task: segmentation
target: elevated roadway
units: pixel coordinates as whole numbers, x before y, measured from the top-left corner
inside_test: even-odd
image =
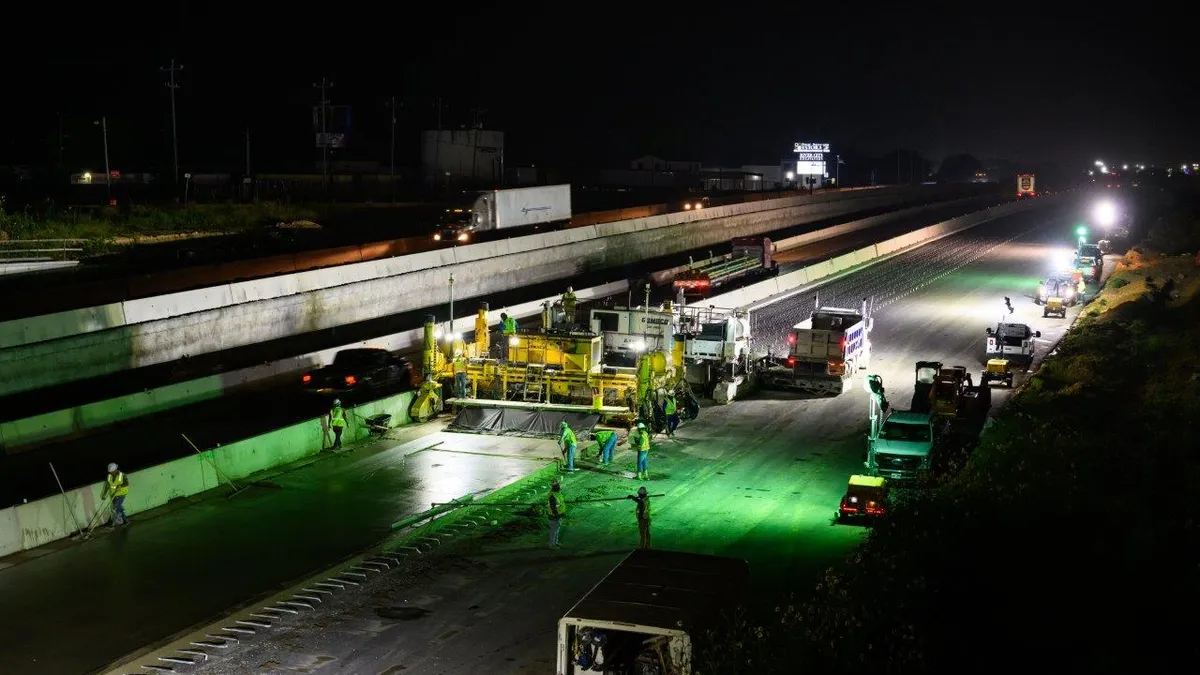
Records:
[[[65,542],[53,553],[29,556],[0,573],[9,612],[0,615],[0,633],[15,646],[0,652],[0,672],[81,673],[209,619],[263,591],[272,592],[348,555],[353,543],[386,535],[381,525],[425,503],[498,483],[487,476],[510,477],[521,469],[493,464],[555,455],[553,442],[513,448],[509,439],[442,434],[443,446],[403,460],[404,451],[385,441],[270,478],[270,482],[231,499],[214,497],[78,546]],[[526,673],[552,668],[555,620],[637,541],[631,506],[620,501],[608,506],[575,506],[558,552],[545,551],[544,522],[511,515],[483,536],[444,542],[417,563],[330,599],[317,610],[274,622],[198,667],[174,664],[178,672],[243,674],[269,668],[300,671],[331,663],[344,672],[437,672],[454,675],[479,672]],[[757,585],[772,589],[776,598],[808,586],[825,567],[840,560],[863,536],[856,528],[829,525],[848,474],[859,470],[867,415],[866,394],[857,389],[837,398],[811,400],[768,393],[724,407],[709,407],[674,440],[659,439],[651,457],[652,490],[668,494],[655,502],[655,546],[738,555],[750,560]],[[998,320],[1004,296],[1014,298],[1015,315],[1042,331],[1047,344],[1060,336],[1072,317],[1046,320],[1028,297],[1047,268],[1051,248],[1060,247],[1071,218],[1050,221],[1035,211],[993,221],[967,233],[958,270],[936,265],[937,251],[919,249],[866,270],[897,298],[877,313],[874,366],[897,403],[909,398],[914,361],[933,358],[980,369],[984,328]],[[614,474],[582,462],[585,470],[564,479],[568,498],[628,495],[638,484],[623,477],[633,458],[623,448]],[[823,287],[827,297],[854,297],[863,290],[856,274]],[[124,619],[130,630],[111,630],[112,598],[120,598],[135,614]],[[168,650],[105,672],[140,673]],[[470,481],[429,494],[438,480]],[[436,434],[436,426],[405,429],[402,434]],[[406,606],[415,620],[398,622]],[[1008,395],[997,389],[994,404],[1001,404]],[[407,448],[425,447],[414,438]]]
[[[194,452],[180,434],[185,434],[202,449],[263,433],[324,413],[328,401],[302,393],[294,374],[259,382],[231,395],[179,407],[168,411],[133,419],[87,433],[0,456],[0,507],[55,494],[58,488],[48,463],[52,462],[67,489],[94,482],[98,468],[113,460],[130,472]],[[255,365],[270,357],[299,350],[315,351],[331,344],[343,344],[422,325],[426,313],[445,317],[450,309],[443,304],[430,310],[393,317],[366,325],[345,326],[329,334],[293,340],[284,345],[268,344],[222,354],[224,362],[203,355],[182,366],[197,375],[205,365],[217,363],[231,370],[240,364]],[[918,215],[902,217],[893,222],[806,245],[781,254],[781,273],[786,273],[846,251],[970,211],[974,206],[960,204],[936,208]],[[553,284],[524,289],[521,296],[500,293],[496,299],[513,305],[520,300],[555,295],[566,285]],[[476,305],[466,302],[457,304],[459,315],[469,315]],[[491,319],[497,323],[504,304],[492,303]],[[26,409],[31,402],[17,397],[12,403],[15,410]],[[675,297],[667,286],[655,293],[660,300]],[[576,288],[596,283],[596,279],[576,279]],[[412,354],[414,364],[419,364],[419,354]],[[47,393],[34,393],[35,400]],[[662,266],[675,261],[659,261]],[[625,303],[625,297],[613,299]]]
[[[0,367],[13,376],[0,382],[0,394],[12,394],[289,337],[421,310],[446,291],[451,275],[459,298],[485,297],[534,285],[618,270],[652,259],[725,244],[730,237],[765,233],[871,208],[897,208],[906,201],[936,202],[958,193],[957,186],[933,186],[916,190],[869,190],[762,201],[590,226],[304,272],[50,314],[0,323]]]

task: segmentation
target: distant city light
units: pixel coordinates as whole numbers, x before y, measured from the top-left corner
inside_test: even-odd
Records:
[[[1104,227],[1110,227],[1115,224],[1117,217],[1117,210],[1114,204],[1108,201],[1098,203],[1094,210],[1093,217],[1096,223]]]
[[[1123,170],[1128,170],[1129,166],[1130,165],[1125,164],[1121,166]]]
[[[1106,166],[1102,166],[1101,165],[1100,170],[1102,174],[1106,174],[1109,172],[1107,167]]]
[[[1097,160],[1094,162],[1095,166],[1100,167],[1104,166],[1104,162],[1100,160]]]

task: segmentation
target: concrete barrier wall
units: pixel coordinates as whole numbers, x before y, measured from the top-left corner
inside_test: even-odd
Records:
[[[423,327],[287,358],[228,373],[186,381],[146,391],[26,418],[0,423],[0,451],[10,454],[22,452],[46,441],[67,437],[115,423],[223,396],[231,390],[283,375],[295,374],[331,363],[338,351],[358,347],[376,347],[399,351],[420,347],[423,340]],[[501,310],[518,320],[541,314],[543,302],[559,300],[559,295],[492,310],[488,316],[495,325]],[[622,293],[628,290],[628,282],[623,280],[594,287],[575,290],[579,301],[585,302]],[[467,314],[454,320],[454,332],[471,333],[475,328],[474,304],[464,303],[459,314]]]
[[[751,202],[702,210],[616,221],[548,233],[442,249],[372,261],[353,263],[290,274],[174,293],[96,307],[78,309],[0,323],[0,349],[20,346],[226,307],[231,305],[301,293],[452,264],[535,250],[550,246],[729,216],[806,205],[905,194],[905,187],[889,187],[868,191],[842,191]]]
[[[707,299],[704,303],[719,307],[752,309],[772,303],[808,285],[843,273],[866,264],[870,264],[965,230],[995,219],[1030,209],[1045,202],[1020,201],[1005,204],[932,225],[808,266],[801,270]]]
[[[235,481],[318,453],[331,445],[332,439],[324,418],[314,418],[258,436],[206,451],[201,455],[193,455],[130,473],[131,492],[125,504],[126,512],[132,515],[159,507],[174,499],[190,496],[222,486],[222,481],[214,465],[227,477]],[[0,510],[0,557],[65,538],[88,524],[105,505],[100,499],[103,482],[69,490],[65,499],[60,495]],[[415,392],[407,392],[350,409],[345,439],[361,440],[369,436],[363,420],[377,413],[390,413],[393,427],[410,423],[408,412]],[[108,521],[107,513],[96,518],[101,524]]]
[[[188,355],[218,351],[418,309],[448,295],[447,281],[453,273],[459,298],[486,297],[498,292],[569,277],[696,248],[858,210],[893,205],[906,196],[904,192],[881,190],[862,193],[857,200],[826,198],[784,208],[775,205],[808,197],[709,208],[702,226],[679,228],[669,226],[700,221],[697,212],[685,212],[619,223],[612,223],[344,266],[123,303],[119,313],[104,313],[87,325],[97,330],[56,340],[49,336],[79,329],[75,318],[52,315],[32,321],[38,330],[9,331],[1,340],[48,340],[0,350],[0,396],[178,359]],[[207,311],[191,312],[194,303],[237,302]],[[71,324],[45,324],[51,316]],[[149,320],[166,313],[172,318]],[[118,327],[100,330],[101,325]]]

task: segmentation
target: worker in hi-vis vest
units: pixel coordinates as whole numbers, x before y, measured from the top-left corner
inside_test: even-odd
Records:
[[[678,404],[675,395],[673,391],[667,391],[663,408],[667,424],[667,436],[672,437],[680,422],[680,418],[678,412]]]
[[[565,516],[566,503],[561,493],[560,481],[554,480],[551,485],[551,490],[548,495],[547,502],[549,525],[549,547],[555,549],[559,548],[559,539],[561,530],[562,520]]]
[[[102,500],[110,494],[112,498],[113,520],[110,527],[124,526],[128,522],[123,505],[129,490],[129,484],[128,477],[121,471],[116,463],[110,463],[107,468],[108,474],[101,495]]]
[[[514,318],[505,313],[501,313],[502,327],[502,334],[507,337],[515,336],[517,331],[517,323]]]
[[[565,317],[565,322],[569,324],[574,324],[577,299],[572,287],[569,286],[562,297],[562,305]]]
[[[635,430],[631,432],[630,437],[632,438],[631,445],[637,449],[637,463],[636,465],[637,477],[642,480],[648,480],[648,455],[650,448],[650,435],[644,423],[639,422]]]
[[[345,412],[342,406],[340,399],[335,399],[328,415],[328,423],[334,434],[334,449],[342,449],[342,435],[347,424]]]
[[[574,461],[578,442],[575,434],[566,421],[560,422],[560,437],[559,441],[560,447],[565,458],[565,471],[570,472],[575,472]]]

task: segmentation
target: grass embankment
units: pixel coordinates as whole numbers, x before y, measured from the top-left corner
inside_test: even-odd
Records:
[[[1193,662],[1198,650],[1192,633],[1200,576],[1200,459],[1200,270],[1192,237],[1200,228],[1194,220],[1192,232],[1155,233],[1146,241],[1162,250],[1190,250],[1182,256],[1135,249],[1125,256],[1105,288],[1027,387],[1005,408],[961,473],[940,487],[899,504],[842,570],[831,571],[817,589],[815,599],[780,608],[776,616],[740,621],[736,636],[722,638],[703,660],[703,673],[882,672],[991,672],[1004,668],[1105,672],[1130,665],[1145,673],[1165,664]]]
[[[316,214],[312,210],[287,204],[260,203],[256,204],[196,204],[174,208],[159,208],[140,206],[124,209],[114,207],[61,209],[45,213],[20,212],[11,214],[0,208],[0,240],[59,239],[81,239],[118,245],[194,236],[234,233],[284,222],[315,220]]]

